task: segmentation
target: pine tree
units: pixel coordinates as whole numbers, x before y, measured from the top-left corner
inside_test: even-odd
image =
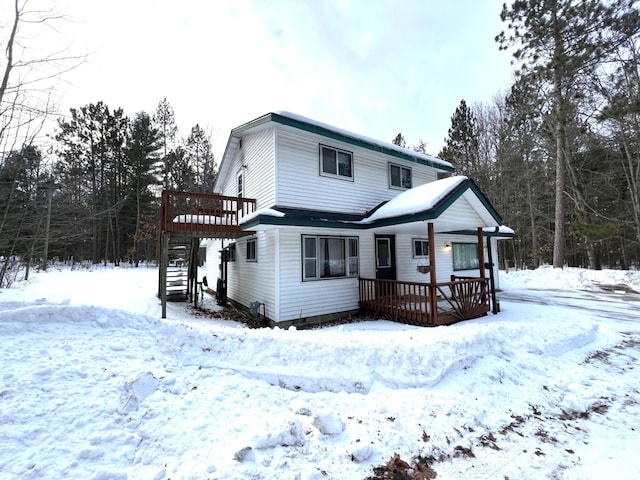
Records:
[[[149,240],[149,230],[144,224],[154,213],[157,209],[157,203],[153,201],[157,196],[156,188],[160,183],[158,176],[159,169],[158,162],[158,153],[161,147],[160,142],[160,135],[158,131],[153,125],[150,116],[145,112],[139,112],[132,121],[130,135],[127,143],[126,154],[128,163],[131,170],[129,188],[135,203],[135,228],[129,253],[135,266],[139,265],[142,243]]]
[[[173,147],[177,131],[177,127],[175,123],[175,117],[173,109],[165,97],[158,105],[153,120],[156,127],[159,133],[162,152],[163,176],[163,185],[164,189],[170,189],[170,184],[169,160],[168,156]]]
[[[402,134],[400,133],[398,133],[394,139],[392,141],[393,144],[399,146],[403,148],[406,148],[406,142]]]
[[[476,120],[474,115],[471,110],[467,105],[463,98],[451,118],[451,126],[448,131],[448,135],[445,141],[446,143],[439,154],[438,157],[451,163],[455,166],[458,174],[465,175],[473,177],[477,170],[478,158],[478,138],[476,130]]]
[[[552,105],[552,123],[556,146],[555,220],[553,266],[557,268],[562,267],[565,261],[566,186],[568,170],[571,166],[571,141],[569,137],[568,128],[575,111],[574,99],[580,96],[576,84],[580,77],[593,71],[616,47],[613,33],[622,31],[637,30],[640,25],[638,13],[633,7],[634,1],[620,0],[606,3],[600,0],[515,0],[510,8],[505,4],[500,18],[508,23],[511,35],[501,32],[496,38],[501,50],[515,47],[514,56],[521,67],[517,74],[523,78],[542,79],[548,84]]]
[[[211,144],[209,138],[203,129],[197,124],[192,128],[185,145],[185,149],[187,157],[192,169],[195,173],[195,183],[192,189],[195,191],[205,193],[212,193],[216,175],[216,166]]]

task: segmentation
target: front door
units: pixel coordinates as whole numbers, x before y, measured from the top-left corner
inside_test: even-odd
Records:
[[[392,280],[396,280],[395,242],[395,235],[375,235],[376,265],[376,279]]]

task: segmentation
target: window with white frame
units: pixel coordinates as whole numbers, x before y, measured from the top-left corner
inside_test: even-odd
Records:
[[[246,261],[249,262],[256,262],[257,260],[257,251],[256,247],[257,243],[255,238],[247,240],[246,245]]]
[[[320,173],[322,176],[326,176],[352,180],[353,178],[353,153],[324,145],[320,145]]]
[[[302,270],[303,280],[308,280],[351,277],[358,276],[359,270],[359,246],[357,237],[336,237],[303,235],[302,240]]]
[[[453,264],[454,270],[466,270],[477,269],[479,268],[478,247],[478,243],[452,243],[453,257]]]
[[[413,258],[421,258],[429,256],[429,243],[427,239],[423,239],[413,238]]]
[[[411,168],[389,163],[389,183],[390,187],[395,188],[404,189],[408,189],[412,188],[412,172]]]

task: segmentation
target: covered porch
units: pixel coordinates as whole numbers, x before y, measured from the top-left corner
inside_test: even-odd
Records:
[[[495,290],[491,268],[489,278],[486,273],[484,254],[484,232],[482,228],[477,228],[478,277],[461,276],[451,275],[449,282],[438,281],[435,243],[434,223],[427,223],[430,264],[426,270],[429,275],[429,282],[406,281],[393,279],[369,278],[359,278],[359,305],[362,310],[387,317],[391,320],[421,326],[434,326],[445,325],[486,315],[493,308],[494,313],[498,312]],[[491,249],[487,249],[490,255]],[[491,265],[491,260],[487,266]]]

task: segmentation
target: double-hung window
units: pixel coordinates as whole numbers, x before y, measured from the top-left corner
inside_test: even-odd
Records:
[[[350,180],[353,180],[353,153],[324,145],[320,145],[320,174],[323,176],[333,177]]]
[[[412,172],[411,168],[389,163],[389,184],[391,188],[408,189],[412,188]]]
[[[308,280],[351,277],[358,276],[359,270],[359,252],[358,237],[334,237],[303,235],[302,240],[302,270],[303,280]]]
[[[247,240],[246,245],[246,261],[249,262],[256,262],[257,260],[256,249],[256,243],[257,243],[255,238]]]
[[[466,270],[477,269],[479,268],[478,247],[478,243],[452,243],[453,257],[453,264],[454,270]]]

